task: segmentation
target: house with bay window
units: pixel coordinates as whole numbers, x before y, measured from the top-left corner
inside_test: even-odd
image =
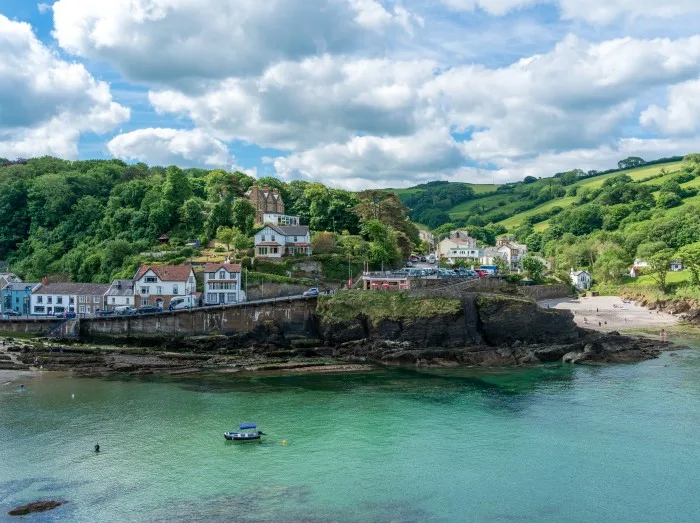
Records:
[[[284,226],[268,224],[255,235],[255,256],[266,258],[280,258],[284,256],[311,255],[310,236],[310,231],[308,226]]]
[[[97,284],[64,282],[66,283],[45,283],[31,294],[30,303],[31,314],[41,316],[63,314],[71,312],[80,315],[89,315],[105,308],[105,296],[110,286],[105,284]]]
[[[218,305],[233,304],[246,300],[245,294],[241,289],[241,279],[242,269],[240,264],[234,264],[208,263],[205,265],[204,280],[204,304],[209,305],[220,304]]]
[[[175,266],[169,265],[155,266],[144,265],[140,267],[133,279],[134,281],[133,292],[136,306],[149,305],[154,305],[165,309],[169,306],[172,299],[179,296],[196,296],[196,279],[192,267],[181,265]]]

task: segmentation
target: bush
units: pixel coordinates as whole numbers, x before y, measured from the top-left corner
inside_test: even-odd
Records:
[[[225,248],[221,246],[216,246],[214,250],[214,252],[226,252]]]

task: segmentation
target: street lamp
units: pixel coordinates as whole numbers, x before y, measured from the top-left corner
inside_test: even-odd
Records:
[[[28,320],[30,309],[30,302],[31,288],[26,286],[25,291],[24,302],[24,306],[27,318]]]

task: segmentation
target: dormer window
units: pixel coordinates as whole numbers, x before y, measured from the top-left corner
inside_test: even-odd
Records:
[[[225,279],[225,271],[222,270],[219,274],[219,279]]]
[[[145,283],[155,283],[157,282],[157,278],[153,276],[149,276],[145,278]]]

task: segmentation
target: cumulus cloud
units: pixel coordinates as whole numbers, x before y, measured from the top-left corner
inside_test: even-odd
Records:
[[[355,137],[343,143],[332,143],[273,160],[275,169],[284,179],[332,180],[334,184],[357,189],[371,187],[394,186],[430,180],[442,175],[447,175],[462,164],[463,158],[458,146],[448,130],[444,129],[425,129],[413,135],[401,137],[385,137],[367,136]]]
[[[463,144],[466,155],[483,161],[492,162],[504,157],[532,156],[542,151],[560,151],[598,146],[602,141],[614,141],[619,135],[621,125],[633,116],[637,99],[646,91],[655,87],[684,81],[700,74],[700,38],[640,40],[627,38],[592,44],[570,35],[548,53],[521,60],[507,67],[490,69],[479,66],[456,67],[435,78],[424,88],[423,95],[442,99],[451,123],[457,130],[470,132],[472,137]]]
[[[665,135],[687,135],[697,132],[700,127],[700,80],[694,80],[670,87],[668,91],[668,105],[664,108],[654,104],[642,112],[640,116],[640,123],[645,126],[655,128]]]
[[[202,164],[213,167],[221,167],[230,168],[234,160],[225,144],[199,130],[182,130],[166,128],[146,128],[118,135],[108,142],[107,146],[109,150],[115,157],[131,161],[142,161],[148,163],[162,165],[189,165]]]
[[[667,1],[649,0],[441,0],[448,8],[458,11],[472,11],[480,9],[492,15],[501,16],[511,11],[531,7],[538,4],[552,4],[558,6],[562,17],[566,19],[579,19],[598,24],[608,24],[622,17],[641,18],[671,18],[700,13],[700,4],[695,0],[671,0]]]
[[[435,74],[436,64],[429,61],[354,60],[326,55],[297,62],[283,62],[270,67],[258,78],[244,79],[230,78],[222,81],[206,93],[195,95],[173,90],[150,92],[149,99],[157,112],[186,115],[199,127],[225,140],[237,139],[269,147],[291,150],[336,141],[344,141],[357,134],[378,135],[409,135],[433,119],[435,111],[420,97],[419,90]]]
[[[77,55],[108,60],[132,79],[194,88],[200,79],[213,79],[258,74],[271,64],[283,60],[295,60],[321,53],[346,53],[379,42],[378,38],[393,29],[403,31],[421,20],[399,6],[389,11],[378,0],[157,0],[115,0],[105,1],[83,0],[59,0],[53,4],[55,37],[62,48]]]
[[[29,24],[12,21],[0,14],[0,155],[13,157],[49,154],[72,158],[77,156],[77,143],[81,132],[105,133],[130,117],[130,110],[113,101],[108,83],[95,80],[82,64],[66,62],[53,53],[36,38]]]

